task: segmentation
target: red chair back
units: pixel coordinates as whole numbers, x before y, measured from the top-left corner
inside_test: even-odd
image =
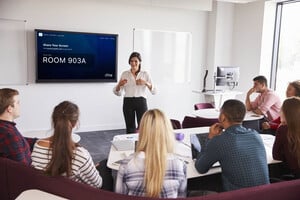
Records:
[[[170,119],[171,121],[171,122],[173,129],[181,129],[182,127],[182,126],[179,120],[174,119]]]
[[[213,125],[213,124],[218,122],[218,119],[210,119],[206,118],[198,117],[185,116],[183,121],[182,124],[182,128],[186,128],[201,127],[209,126]]]
[[[214,108],[214,106],[212,104],[208,103],[196,103],[198,104],[194,104],[194,109],[196,110],[210,108]]]

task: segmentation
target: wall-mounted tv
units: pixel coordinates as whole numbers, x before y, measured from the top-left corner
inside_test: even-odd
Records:
[[[106,82],[117,82],[117,62],[118,40],[118,35],[116,34],[90,33],[65,31],[47,30],[35,29],[36,47],[36,82]]]

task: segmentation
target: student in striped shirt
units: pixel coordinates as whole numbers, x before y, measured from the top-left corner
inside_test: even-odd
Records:
[[[97,170],[88,151],[73,141],[71,136],[72,130],[77,124],[79,116],[79,109],[77,105],[68,101],[64,101],[56,106],[52,114],[52,124],[54,131],[54,135],[46,139],[38,140],[35,144],[31,157],[32,157],[32,165],[37,169],[44,170],[46,174],[53,176],[61,175],[66,176],[75,181],[87,184],[100,189],[102,185],[102,179]]]

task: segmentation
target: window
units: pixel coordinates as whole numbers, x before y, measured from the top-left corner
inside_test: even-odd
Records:
[[[285,91],[287,86],[289,82],[300,79],[300,25],[299,21],[300,17],[300,1],[285,1],[277,4],[276,16],[274,44],[273,49],[272,68],[271,73],[271,87],[276,89],[276,91],[281,97],[283,100],[285,97]]]

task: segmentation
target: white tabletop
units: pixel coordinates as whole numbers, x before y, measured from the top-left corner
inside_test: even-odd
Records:
[[[31,189],[29,190],[24,191],[15,199],[18,200],[42,200],[64,200],[67,199],[53,194],[52,194],[39,190],[35,189]]]
[[[199,128],[177,129],[173,131],[176,133],[184,133],[184,138],[182,142],[177,142],[175,148],[175,152],[178,157],[186,162],[187,166],[187,178],[191,178],[213,174],[222,172],[220,167],[212,168],[206,173],[202,174],[198,173],[194,165],[194,161],[192,159],[190,145],[190,134],[205,133],[209,132],[209,127],[197,127]],[[110,151],[108,158],[107,166],[112,169],[117,170],[119,169],[119,164],[115,162],[125,158],[134,152],[134,150],[124,151],[117,151],[112,145]],[[267,160],[268,164],[281,162],[273,159],[272,154],[272,149],[275,137],[271,135],[261,134],[264,143],[267,156]],[[138,140],[138,134],[125,134],[123,135],[118,135],[113,138],[117,140],[127,139]]]
[[[207,109],[201,109],[193,111],[192,115],[198,117],[200,117],[212,119],[218,119],[220,112],[220,111],[214,108],[209,108]],[[251,111],[247,111],[245,116],[244,121],[258,120],[263,118],[263,115],[258,115]]]

